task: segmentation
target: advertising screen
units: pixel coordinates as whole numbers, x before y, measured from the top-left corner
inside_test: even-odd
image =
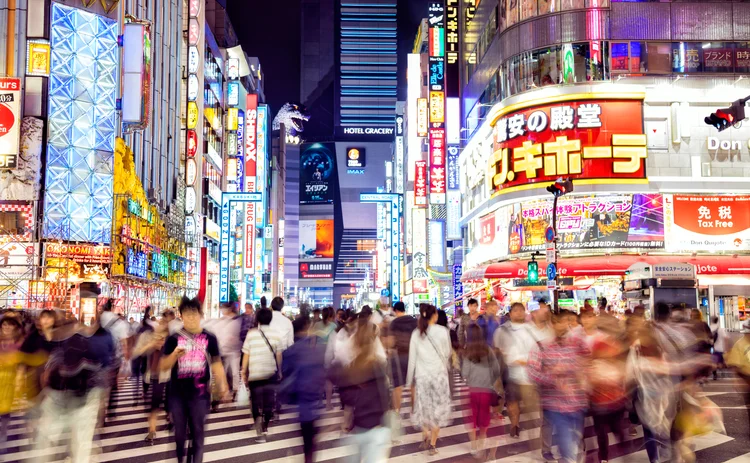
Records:
[[[302,146],[300,164],[300,204],[332,203],[333,198],[333,194],[331,181],[334,173],[334,145],[330,143],[317,143]]]
[[[299,227],[299,259],[320,258],[334,258],[334,224],[333,220],[301,220]]]
[[[637,248],[662,249],[664,245],[664,209],[662,196],[658,194],[636,195],[625,195],[565,197],[559,200],[557,210],[558,250],[588,249]],[[547,199],[511,205],[510,218],[507,231],[508,239],[508,251],[512,254],[544,250],[546,246],[545,231],[552,223],[553,199]]]
[[[324,279],[333,278],[333,262],[299,262],[299,275],[300,279]]]
[[[688,251],[727,251],[750,250],[750,196],[746,195],[665,195],[665,204],[667,235],[666,249],[671,252]]]
[[[494,121],[494,149],[489,164],[489,175],[493,192],[506,191],[530,184],[552,182],[562,176],[569,177],[582,183],[595,183],[602,180],[620,179],[619,183],[643,181],[646,177],[645,162],[647,155],[646,137],[643,132],[642,99],[619,99],[615,100],[576,100],[538,105],[505,114]]]

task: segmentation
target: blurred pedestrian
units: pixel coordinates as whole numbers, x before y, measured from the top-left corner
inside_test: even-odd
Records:
[[[243,342],[241,338],[242,320],[237,311],[235,302],[225,302],[220,304],[221,316],[219,319],[207,321],[212,323],[204,323],[204,327],[215,335],[219,344],[219,350],[221,354],[221,360],[227,379],[230,391],[234,397],[239,389],[240,381],[240,371],[241,353]],[[212,405],[215,411],[218,404],[218,397],[212,398]]]
[[[476,325],[471,325],[467,334],[470,340],[467,345],[464,355],[461,372],[470,392],[470,398],[471,414],[469,434],[472,455],[483,460],[485,456],[485,443],[488,428],[490,424],[492,408],[496,403],[497,393],[495,389],[497,381],[502,379],[502,372],[500,364],[493,351],[482,338],[481,328]]]
[[[576,463],[583,430],[584,414],[588,405],[584,377],[590,352],[581,339],[575,336],[566,336],[569,330],[569,323],[565,314],[557,313],[552,315],[553,339],[544,341],[531,352],[528,365],[529,377],[539,385],[543,414],[551,424],[561,456],[560,463]],[[551,453],[543,452],[542,457],[548,461],[553,460]]]
[[[143,358],[146,363],[146,373],[144,377],[144,385],[147,381],[151,389],[151,397],[148,421],[148,431],[145,441],[152,444],[156,436],[156,428],[158,413],[164,403],[165,390],[170,376],[169,372],[161,372],[159,366],[162,352],[168,333],[168,320],[163,317],[152,330],[142,332],[133,350],[133,355]],[[167,412],[167,424],[171,428],[171,418]]]
[[[407,315],[404,303],[400,301],[393,306],[395,317],[390,324],[389,330],[391,354],[389,358],[391,366],[392,396],[392,404],[395,411],[400,413],[402,401],[403,388],[406,383],[406,379],[408,374],[409,348],[412,334],[417,328],[417,321],[414,317]],[[414,397],[414,393],[412,389],[412,401]]]
[[[451,356],[450,337],[447,328],[436,324],[438,317],[436,308],[428,304],[420,304],[420,317],[418,321],[418,329],[413,332],[410,341],[408,371],[406,383],[407,388],[416,382],[416,390],[412,414],[412,424],[422,430],[423,441],[420,448],[429,450],[430,456],[439,453],[436,446],[440,428],[448,426],[451,421],[451,402],[448,373],[448,368]]]
[[[15,317],[3,317],[0,321],[0,444],[4,444],[7,439],[8,428],[10,423],[11,413],[14,401],[20,391],[17,387],[17,378],[18,368],[22,361],[21,344],[23,340],[23,331],[21,322]]]
[[[462,349],[465,348],[468,341],[467,336],[468,328],[470,324],[475,323],[479,324],[482,329],[485,330],[485,321],[481,315],[478,301],[474,298],[470,298],[467,303],[469,313],[464,315],[459,321],[458,338],[459,343]]]
[[[314,455],[314,441],[318,431],[317,422],[320,417],[320,410],[318,406],[321,390],[324,386],[326,378],[324,365],[325,345],[317,335],[309,332],[311,321],[308,317],[293,321],[296,342],[283,353],[283,376],[282,385],[280,389],[281,399],[298,406],[299,417],[303,440],[303,450],[305,458],[305,463],[312,463]]]
[[[226,377],[222,365],[218,342],[214,335],[201,328],[202,308],[199,300],[183,297],[179,309],[184,328],[167,338],[160,362],[160,371],[171,371],[171,382],[167,399],[174,426],[177,460],[181,463],[185,457],[185,444],[189,427],[191,440],[192,463],[203,462],[206,417],[210,409],[212,375],[220,397],[227,393]]]
[[[713,379],[717,381],[719,370],[725,367],[724,355],[728,341],[728,337],[725,329],[720,324],[718,315],[711,318],[711,323],[710,327],[712,335],[713,347],[713,357],[715,366],[713,372]]]
[[[275,388],[280,378],[281,372],[280,365],[282,361],[282,348],[283,342],[279,333],[271,327],[273,316],[270,309],[259,309],[256,315],[258,326],[248,332],[242,349],[244,354],[242,368],[242,381],[248,383],[251,397],[251,409],[258,442],[266,442],[269,424],[274,415],[275,403]]]
[[[321,320],[314,324],[311,331],[318,337],[318,340],[323,347],[324,354],[331,338],[331,337],[336,335],[336,331],[337,325],[334,320],[334,308],[329,306],[324,308],[321,312]],[[330,380],[326,380],[325,388],[326,410],[332,410],[333,385]]]
[[[747,320],[742,324],[740,332],[743,336],[735,343],[726,359],[727,366],[733,368],[739,377],[745,382],[743,394],[743,398],[747,409],[748,417],[750,423],[750,320]]]

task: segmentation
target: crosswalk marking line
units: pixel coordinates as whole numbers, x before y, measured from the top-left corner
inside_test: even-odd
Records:
[[[713,432],[703,436],[698,436],[691,439],[692,443],[694,446],[694,451],[698,451],[721,445],[734,440],[732,437]],[[622,456],[609,461],[612,463],[631,463],[630,459],[634,454],[638,458],[645,456],[645,462],[648,462],[647,452],[645,450],[641,450],[632,454]]]
[[[745,463],[750,462],[750,453],[745,453],[747,454],[741,455],[725,462],[723,463]]]

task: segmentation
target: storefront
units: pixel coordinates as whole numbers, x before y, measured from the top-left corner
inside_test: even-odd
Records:
[[[605,297],[614,309],[624,310],[628,304],[622,297],[623,278],[632,264],[641,263],[653,266],[674,262],[694,264],[700,298],[707,314],[722,316],[728,328],[734,328],[744,317],[744,298],[750,288],[750,197],[738,189],[716,188],[724,180],[710,175],[716,154],[706,153],[708,141],[695,148],[697,133],[686,129],[695,124],[701,112],[687,103],[679,116],[671,117],[668,93],[626,85],[595,85],[538,90],[507,100],[491,109],[486,121],[464,149],[459,159],[464,217],[463,297],[494,298],[506,306],[515,301],[527,302],[540,297],[550,298],[545,276],[546,231],[552,224],[553,196],[544,189],[559,178],[572,178],[576,191],[559,199],[557,206],[558,257],[557,270],[562,306],[580,308],[587,299],[595,303]],[[539,262],[539,282],[527,281],[527,264],[532,258]],[[716,140],[714,150],[742,148],[732,141]],[[672,168],[669,162],[686,166]]]

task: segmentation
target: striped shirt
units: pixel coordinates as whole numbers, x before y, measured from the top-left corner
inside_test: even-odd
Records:
[[[248,373],[248,381],[255,381],[267,379],[274,375],[277,370],[277,366],[274,353],[279,351],[282,342],[279,333],[268,325],[263,325],[258,328],[249,330],[241,351],[247,355],[249,360]],[[268,341],[268,345],[259,331],[261,329]],[[269,349],[269,343],[273,351]]]
[[[578,412],[586,409],[589,404],[584,382],[584,377],[590,353],[584,342],[579,337],[573,336],[552,339],[541,343],[540,347],[532,349],[528,363],[528,376],[539,385],[543,409],[563,413]]]

